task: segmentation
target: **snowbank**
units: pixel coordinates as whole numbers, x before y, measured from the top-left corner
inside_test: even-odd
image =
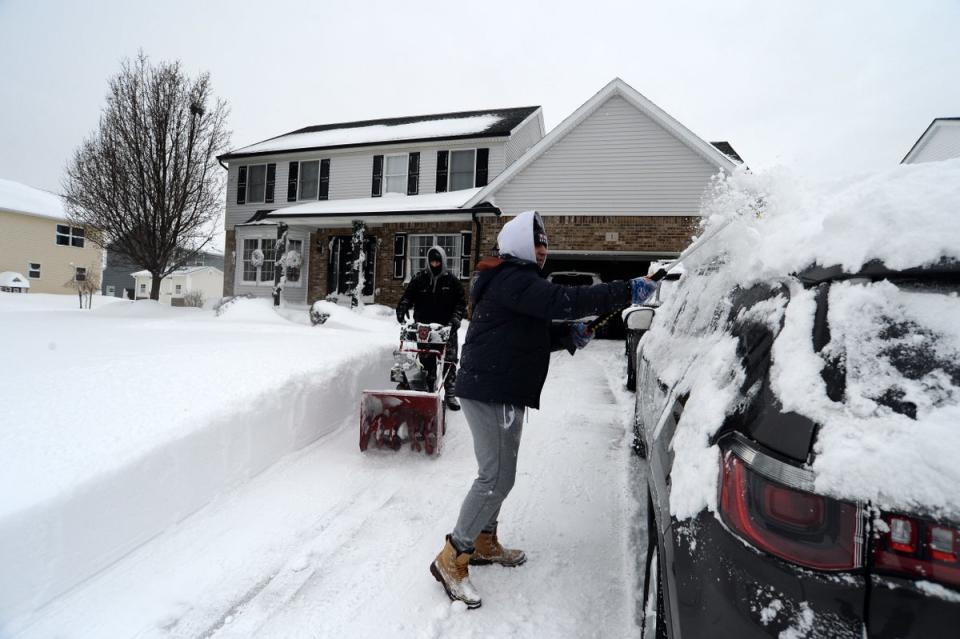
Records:
[[[891,324],[891,314],[909,326],[899,348],[927,349],[943,362],[957,361],[960,354],[960,302],[956,295],[931,295],[900,289],[886,282],[836,285],[831,289],[829,318],[833,340],[822,354],[814,353],[811,338],[815,305],[812,292],[788,276],[814,264],[840,267],[852,274],[874,259],[895,270],[934,264],[945,258],[960,259],[960,228],[955,219],[960,206],[960,159],[945,162],[911,165],[830,184],[809,184],[781,170],[756,175],[743,172],[718,180],[704,208],[706,233],[721,224],[730,224],[717,238],[684,261],[687,274],[679,290],[658,311],[658,320],[644,341],[644,353],[654,363],[669,386],[684,378],[682,393],[695,387],[676,434],[671,510],[679,518],[691,517],[703,508],[716,509],[717,453],[708,443],[727,415],[736,411],[744,375],[736,354],[736,340],[724,329],[729,310],[728,292],[757,283],[782,281],[789,286],[790,302],[778,296],[755,311],[770,325],[785,324],[773,347],[772,387],[786,409],[804,414],[819,424],[813,465],[817,489],[840,498],[867,500],[886,508],[923,511],[954,518],[960,517],[960,469],[954,461],[960,456],[960,384],[956,370],[933,369],[915,380],[896,369],[877,337]],[[820,372],[832,349],[849,357],[846,402],[832,402],[826,395]],[[890,410],[875,399],[887,389],[916,405],[916,419]]]
[[[334,430],[357,413],[356,388],[382,385],[396,337],[396,324],[365,313],[350,327],[348,309],[337,326],[309,327],[288,321],[264,300],[238,300],[220,317],[203,310],[166,307],[153,302],[114,301],[88,312],[63,307],[69,296],[0,296],[0,311],[5,329],[19,337],[5,348],[8,362],[0,389],[0,451],[0,565],[5,566],[0,586],[0,618],[35,608],[98,571],[205,504],[222,491],[262,471],[279,458]]]

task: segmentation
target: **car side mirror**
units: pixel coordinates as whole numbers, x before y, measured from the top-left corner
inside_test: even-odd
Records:
[[[629,330],[648,330],[655,314],[655,309],[651,308],[639,308],[630,312],[625,319],[626,328]]]

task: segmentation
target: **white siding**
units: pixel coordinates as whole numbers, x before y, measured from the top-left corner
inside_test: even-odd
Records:
[[[261,238],[276,239],[277,227],[273,225],[258,225],[238,228],[236,235],[236,246],[234,263],[225,267],[234,269],[234,295],[243,295],[248,294],[260,297],[268,297],[273,295],[274,282],[272,277],[269,281],[254,283],[244,282],[242,278],[243,272],[243,264],[242,260],[244,239],[257,237]],[[312,238],[309,227],[297,227],[291,226],[288,230],[288,238],[303,241],[303,250],[300,281],[299,286],[291,284],[285,287],[283,293],[283,299],[289,303],[306,304],[309,268],[310,244]]]
[[[542,110],[538,109],[535,113],[517,128],[505,146],[505,166],[509,166],[540,140],[544,134],[544,127],[542,115]],[[491,173],[490,181],[496,176]]]
[[[398,145],[273,155],[254,158],[232,160],[229,164],[226,198],[226,229],[229,230],[251,218],[258,210],[283,208],[297,203],[287,202],[287,186],[289,171],[289,162],[330,158],[329,200],[371,197],[373,155],[415,152],[420,151],[420,194],[436,193],[436,151],[441,150],[469,149],[482,147],[489,148],[488,176],[490,181],[505,168],[504,138],[471,140],[460,140],[449,142],[434,142],[405,146]],[[240,165],[262,164],[276,163],[274,203],[236,204],[238,170]]]
[[[936,122],[932,129],[919,147],[913,151],[907,163],[916,163],[945,160],[960,157],[960,121]]]
[[[702,196],[711,177],[720,171],[676,137],[619,96],[612,96],[587,118],[500,188],[495,195],[496,204],[509,216],[532,207],[544,214],[575,215],[694,215],[698,213]]]

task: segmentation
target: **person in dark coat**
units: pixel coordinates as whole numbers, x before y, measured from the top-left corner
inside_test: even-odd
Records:
[[[541,272],[547,258],[548,242],[541,218],[535,211],[526,211],[504,225],[498,236],[499,258],[485,258],[479,263],[470,294],[474,309],[464,345],[456,387],[473,439],[479,472],[462,505],[457,522],[430,568],[451,599],[462,601],[470,608],[480,607],[481,599],[469,578],[469,565],[497,564],[516,567],[527,560],[522,550],[504,548],[497,539],[499,508],[513,487],[524,412],[529,408],[539,408],[541,390],[546,379],[551,351],[567,348],[571,353],[586,346],[593,335],[583,323],[555,324],[551,320],[601,315],[643,300],[656,289],[653,281],[643,278],[584,286],[565,286],[545,281]]]
[[[402,324],[406,322],[410,309],[413,308],[413,317],[416,322],[425,323],[436,323],[451,327],[445,357],[444,376],[445,398],[446,406],[452,410],[461,410],[455,394],[455,384],[459,346],[457,331],[466,312],[466,302],[463,287],[458,277],[446,269],[446,253],[442,247],[434,246],[427,251],[428,266],[413,277],[405,290],[397,307],[397,319]]]

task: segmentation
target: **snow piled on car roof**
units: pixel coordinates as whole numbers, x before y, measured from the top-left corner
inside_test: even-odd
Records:
[[[829,298],[830,343],[817,354],[812,339],[815,307],[814,289],[806,289],[794,275],[811,265],[838,266],[852,274],[875,259],[896,270],[932,265],[944,259],[960,259],[960,159],[945,162],[910,165],[828,184],[809,184],[782,170],[753,175],[743,171],[716,180],[704,208],[704,235],[721,224],[729,225],[715,239],[685,260],[687,275],[679,291],[658,310],[655,327],[643,340],[643,352],[667,385],[676,385],[678,393],[691,392],[675,436],[670,510],[678,519],[690,518],[704,508],[716,510],[718,454],[711,442],[726,418],[744,407],[741,386],[746,379],[728,323],[731,291],[761,282],[785,285],[784,293],[764,302],[765,324],[783,327],[773,344],[770,382],[785,411],[799,412],[819,424],[812,462],[816,491],[843,499],[868,501],[883,508],[960,519],[960,371],[960,302],[955,289],[937,291],[886,282],[833,284]],[[829,399],[821,372],[831,357],[840,357],[846,366],[846,389],[842,402]]]

